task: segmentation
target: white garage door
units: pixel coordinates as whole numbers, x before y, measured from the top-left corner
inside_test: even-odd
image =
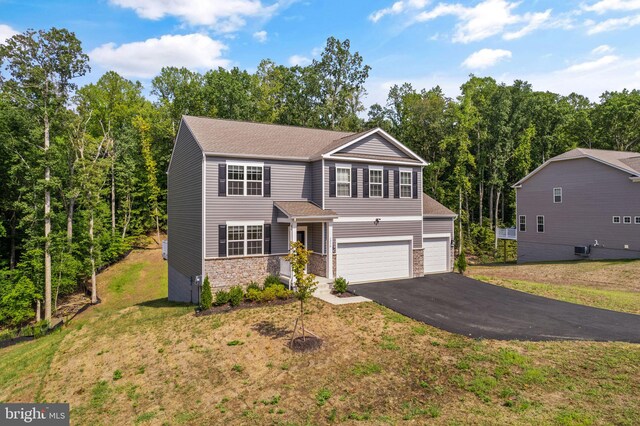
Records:
[[[449,242],[448,238],[424,238],[423,242],[424,252],[424,272],[427,273],[444,272],[448,271],[448,255],[447,257]]]
[[[410,241],[383,241],[385,242],[337,243],[337,276],[344,277],[350,282],[376,281],[390,279],[406,278],[410,276]]]

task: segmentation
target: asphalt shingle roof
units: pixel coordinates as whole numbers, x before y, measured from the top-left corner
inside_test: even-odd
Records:
[[[273,205],[291,218],[318,217],[324,217],[329,218],[338,216],[333,210],[323,209],[311,202],[305,201],[276,201]]]
[[[429,196],[425,193],[423,193],[423,216],[433,216],[454,217],[457,215],[455,213],[434,199]]]
[[[551,160],[560,160],[580,158],[594,158],[610,165],[621,169],[635,175],[640,175],[640,153],[634,152],[578,148],[574,149],[552,158]]]

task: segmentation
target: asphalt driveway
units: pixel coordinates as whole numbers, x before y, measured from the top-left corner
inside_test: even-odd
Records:
[[[474,338],[533,340],[579,340],[640,342],[640,316],[558,301],[481,282],[458,274],[449,273],[402,280],[351,285],[348,289],[353,293],[366,297],[404,315],[442,329]]]

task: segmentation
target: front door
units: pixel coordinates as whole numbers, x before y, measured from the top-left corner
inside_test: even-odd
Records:
[[[296,240],[299,242],[301,242],[305,245],[305,249],[307,244],[306,235],[306,230],[297,230],[297,236]]]

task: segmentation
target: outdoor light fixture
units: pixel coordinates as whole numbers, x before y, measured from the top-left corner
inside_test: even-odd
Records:
[[[378,225],[381,219],[380,218],[376,218],[374,221],[374,224],[377,225]]]

